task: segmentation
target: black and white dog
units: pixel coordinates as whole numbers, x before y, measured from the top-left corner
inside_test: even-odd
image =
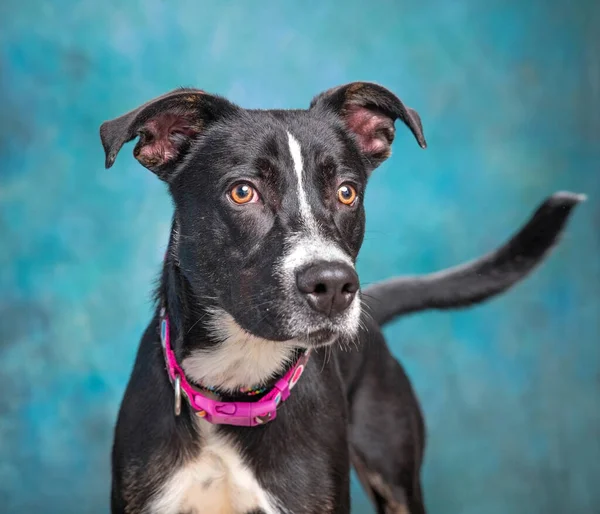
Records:
[[[419,477],[425,438],[420,408],[407,377],[386,346],[379,326],[399,315],[418,310],[462,307],[493,297],[521,279],[541,261],[560,235],[573,207],[583,198],[572,193],[558,193],[548,198],[519,232],[499,250],[471,263],[428,276],[392,279],[360,291],[355,265],[365,229],[363,202],[368,176],[390,153],[397,118],[407,125],[421,147],[426,147],[420,117],[388,90],[376,84],[359,82],[331,89],[317,96],[306,110],[244,110],[223,98],[194,89],[177,89],[101,126],[100,133],[109,168],[124,143],[140,136],[133,153],[137,160],[167,183],[175,206],[170,240],[157,293],[157,310],[143,337],[118,417],[113,450],[112,513],[214,514],[349,513],[349,477],[352,464],[380,513],[425,513]]]

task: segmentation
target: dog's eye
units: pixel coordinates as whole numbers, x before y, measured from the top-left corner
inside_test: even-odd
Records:
[[[354,187],[348,184],[343,184],[338,188],[337,195],[338,200],[343,204],[348,206],[352,205],[355,201],[357,197],[357,193]]]
[[[229,195],[233,202],[240,205],[250,203],[256,202],[259,200],[259,196],[256,190],[250,184],[246,183],[239,183],[230,190]]]

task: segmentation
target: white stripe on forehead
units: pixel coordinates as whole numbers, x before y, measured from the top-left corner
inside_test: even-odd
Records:
[[[304,186],[304,174],[303,163],[300,144],[292,135],[290,132],[287,131],[289,148],[292,159],[293,162],[298,184],[298,198],[300,206],[300,214],[308,230],[314,233],[318,232],[317,224],[312,214]]]
[[[306,195],[304,175],[304,168],[300,145],[290,132],[287,132],[289,148],[293,163],[298,185],[298,198],[300,210],[300,215],[306,232],[293,234],[287,240],[288,250],[282,262],[282,270],[288,274],[288,280],[290,284],[295,283],[295,274],[297,270],[308,264],[322,260],[332,262],[344,262],[355,268],[349,255],[345,252],[334,242],[329,240],[322,235],[319,225],[312,212]]]

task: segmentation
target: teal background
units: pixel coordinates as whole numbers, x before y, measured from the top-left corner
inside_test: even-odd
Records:
[[[462,312],[420,314],[397,322],[386,330],[395,354],[404,363],[422,402],[430,435],[423,475],[427,506],[432,514],[600,513],[600,208],[599,148],[600,120],[600,5],[594,1],[518,0],[270,2],[3,0],[0,8],[0,512],[79,514],[108,511],[109,453],[113,424],[139,339],[149,317],[151,288],[167,243],[171,206],[163,184],[134,161],[128,145],[113,169],[105,170],[98,132],[100,123],[172,88],[186,84],[219,93],[244,106],[258,108],[306,107],[315,93],[352,80],[378,81],[421,113],[430,149],[421,151],[407,130],[399,128],[392,158],[374,174],[367,193],[367,235],[358,265],[363,284],[398,274],[434,271],[478,256],[505,240],[545,196],[561,188],[587,194],[590,200],[578,208],[560,247],[531,278],[492,303]],[[354,481],[354,513],[373,512]]]

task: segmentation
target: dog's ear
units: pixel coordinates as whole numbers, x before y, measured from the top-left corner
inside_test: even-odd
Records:
[[[117,155],[123,145],[139,135],[139,139],[133,152],[135,158],[144,166],[152,171],[163,180],[168,181],[172,171],[189,150],[191,142],[212,122],[238,109],[235,105],[220,97],[208,94],[198,89],[178,89],[155,99],[117,118],[102,124],[100,128],[100,135],[105,154],[105,167],[110,168],[113,164]]]
[[[395,135],[394,123],[396,119],[402,120],[409,128],[422,148],[427,148],[420,118],[417,112],[405,106],[402,101],[387,89],[377,84],[365,82],[354,82],[325,91],[314,98],[310,105],[310,109],[325,109],[333,112],[341,118],[348,131],[354,135],[360,150],[370,165],[369,173],[390,156],[392,143]]]

